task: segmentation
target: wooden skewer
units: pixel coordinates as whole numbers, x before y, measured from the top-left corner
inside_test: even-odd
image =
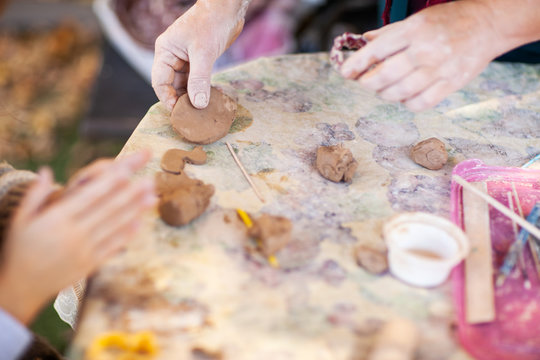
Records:
[[[252,188],[257,197],[259,198],[261,202],[265,203],[265,200],[259,192],[257,188],[241,163],[229,142],[226,142],[226,145],[230,152],[233,158],[243,174],[246,179]]]
[[[523,248],[520,243],[518,239],[518,228],[516,222],[512,220],[512,224],[514,235],[514,241],[518,242],[516,249],[518,257],[519,267],[520,273],[521,271],[525,289],[531,289],[531,284],[527,273],[524,255],[523,252]],[[513,198],[511,192],[507,192],[508,205],[513,211],[514,207]],[[522,214],[521,208],[518,204],[518,211]]]
[[[536,246],[531,237],[529,236],[527,241],[530,249],[535,266],[538,275],[540,278],[540,260],[537,247]],[[514,197],[517,204],[518,210],[521,217],[524,218],[524,216],[520,201],[515,184],[512,182],[511,184]]]
[[[523,228],[525,228],[527,231],[538,239],[540,239],[540,229],[535,226],[516,214],[498,201],[489,195],[479,190],[472,186],[468,182],[458,175],[453,175],[453,180],[465,188],[481,198],[496,209],[506,216],[513,220]]]

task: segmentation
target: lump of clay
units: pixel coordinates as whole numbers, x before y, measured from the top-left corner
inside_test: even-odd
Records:
[[[415,145],[411,150],[410,157],[411,155],[412,160],[418,164],[431,170],[438,170],[442,168],[446,163],[448,159],[448,155],[444,143],[436,138],[433,137],[422,141]]]
[[[316,166],[320,174],[327,179],[336,182],[340,182],[342,181],[350,183],[351,182],[355,171],[358,165],[355,159],[354,159],[350,150],[345,148],[340,145],[333,146],[320,146],[317,151]]]
[[[212,86],[209,105],[204,109],[196,109],[191,103],[187,93],[181,96],[178,100],[171,115],[172,128],[188,141],[199,144],[210,144],[222,138],[228,133],[236,115],[237,105],[235,101]]]
[[[214,185],[206,185],[201,182],[188,186],[182,186],[171,192],[163,194],[159,203],[158,210],[161,217],[168,225],[176,226],[185,225],[201,215],[205,211],[209,204],[211,198],[214,193]]]
[[[187,187],[204,184],[203,182],[197,179],[193,179],[188,176],[183,172],[178,175],[164,172],[159,172],[155,174],[155,187],[156,193],[160,198],[165,194],[170,193],[179,188],[183,187]]]
[[[290,242],[291,236],[292,224],[290,220],[284,217],[264,214],[257,219],[253,221],[253,226],[248,231],[249,236],[259,240],[262,253],[266,256],[274,255],[278,251],[283,248]]]
[[[185,166],[185,161],[191,164],[200,165],[206,163],[207,157],[206,153],[201,146],[196,146],[193,150],[189,151],[178,149],[169,149],[162,157],[160,166],[164,171],[175,174],[180,174]]]
[[[388,268],[387,252],[385,246],[377,247],[366,244],[361,244],[356,248],[355,253],[357,264],[373,274],[380,274],[386,271]]]

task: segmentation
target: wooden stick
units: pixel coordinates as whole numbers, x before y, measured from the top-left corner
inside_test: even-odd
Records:
[[[540,240],[540,229],[535,226],[519,216],[495,199],[486,193],[479,190],[472,185],[461,177],[457,175],[453,175],[453,180],[459,184],[465,189],[469,190],[476,195],[481,198],[496,209],[506,216],[513,220],[523,228],[524,228],[531,234],[535,237]]]
[[[512,220],[512,225],[514,236],[514,242],[518,242],[515,250],[518,252],[519,269],[523,279],[525,289],[530,289],[531,285],[528,277],[523,250],[523,248],[518,238],[518,228],[516,222]],[[514,205],[512,193],[508,191],[507,194],[508,204],[509,208],[514,209]],[[521,206],[518,204],[518,211],[522,214]],[[515,185],[514,188],[515,190]]]
[[[265,200],[259,192],[257,188],[241,163],[229,142],[226,142],[226,145],[230,152],[233,158],[243,174],[246,179],[252,188],[256,195],[264,204]]]
[[[527,243],[528,241],[528,243],[535,266],[537,273],[540,279],[540,260],[537,247],[531,237],[529,235]],[[524,216],[520,201],[515,184],[512,182],[511,184],[513,193],[517,204],[519,213],[522,218],[524,218]]]
[[[464,187],[463,196],[464,228],[470,243],[470,250],[469,254],[465,260],[465,307],[466,321],[470,324],[484,323],[494,321],[496,316],[494,293],[491,238],[490,227],[489,207],[487,203],[482,201],[468,188]],[[475,190],[480,189],[487,191],[486,183],[481,182],[468,185]]]

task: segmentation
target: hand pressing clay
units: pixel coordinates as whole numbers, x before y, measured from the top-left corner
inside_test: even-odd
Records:
[[[436,138],[433,137],[422,141],[415,145],[411,150],[410,157],[411,155],[412,160],[418,164],[431,170],[438,170],[442,168],[446,163],[448,159],[448,155],[445,146],[445,144]]]
[[[228,133],[236,115],[237,105],[235,101],[212,86],[209,105],[204,109],[197,109],[192,106],[187,93],[181,96],[178,100],[171,115],[172,128],[188,141],[199,144],[210,144],[224,137]]]
[[[163,156],[161,160],[161,166],[162,170],[171,173],[176,174],[180,174],[184,167],[186,162],[191,164],[200,165],[206,163],[207,157],[206,153],[201,146],[196,146],[193,150],[189,151],[178,149],[169,149]]]
[[[358,165],[351,152],[340,144],[341,145],[329,146],[320,146],[317,151],[317,156],[316,163],[317,169],[322,176],[329,180],[336,182],[340,182],[342,181],[350,183],[351,182],[355,171]]]
[[[206,185],[201,182],[189,186],[185,186],[178,188],[172,192],[163,194],[158,207],[159,214],[166,223],[173,226],[185,225],[201,215],[205,211],[209,204],[211,198],[214,193],[214,185]]]
[[[165,194],[170,193],[179,188],[184,187],[188,187],[197,185],[201,185],[204,183],[201,181],[196,179],[192,179],[183,172],[178,175],[164,172],[159,172],[155,174],[155,185],[156,193],[160,198]]]
[[[264,214],[257,219],[253,221],[253,226],[248,231],[249,236],[260,241],[261,251],[266,257],[274,254],[278,251],[286,246],[290,242],[291,236],[292,224],[290,220],[284,217],[268,215],[269,214]]]
[[[358,265],[362,267],[372,274],[380,274],[384,272],[388,269],[387,251],[385,246],[375,247],[377,246],[366,244],[362,244],[357,247],[355,251],[356,259]]]

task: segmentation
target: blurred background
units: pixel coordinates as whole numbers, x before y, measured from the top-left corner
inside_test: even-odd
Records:
[[[0,160],[6,160],[17,168],[34,170],[43,165],[51,166],[59,182],[63,182],[77,169],[102,156],[116,156],[129,136],[150,106],[158,101],[149,83],[154,40],[164,29],[193,4],[195,0],[11,0],[0,16]],[[271,56],[290,53],[328,51],[334,37],[346,31],[361,33],[379,26],[381,7],[378,0],[252,0],[248,13],[244,31],[233,45],[216,63],[215,72],[263,56]],[[48,339],[54,347],[63,352],[72,334],[71,329],[60,320],[49,305],[31,327],[34,331]]]

